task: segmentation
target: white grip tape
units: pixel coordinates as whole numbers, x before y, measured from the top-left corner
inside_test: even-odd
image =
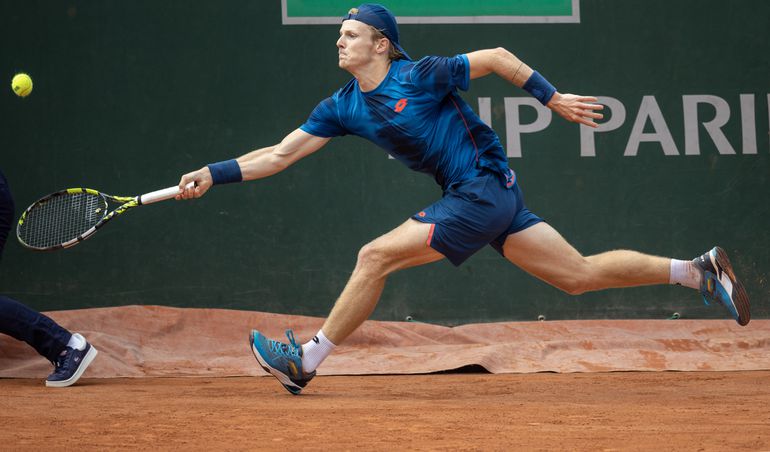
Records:
[[[144,194],[139,197],[139,204],[142,205],[149,204],[174,198],[177,195],[181,193],[178,186],[174,186],[163,189]],[[195,187],[195,182],[191,182],[186,185],[187,190]]]

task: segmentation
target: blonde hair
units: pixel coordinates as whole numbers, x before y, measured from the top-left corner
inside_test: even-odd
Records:
[[[372,32],[372,37],[373,43],[383,38],[388,39],[390,45],[389,46],[388,58],[392,61],[404,58],[403,53],[396,48],[391,40],[384,35],[383,31],[373,26],[368,25]]]

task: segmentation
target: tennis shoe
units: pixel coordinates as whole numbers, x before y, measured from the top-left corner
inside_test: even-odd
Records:
[[[67,346],[65,350],[54,363],[55,371],[46,378],[46,387],[67,387],[76,383],[97,355],[97,350],[91,344],[86,341],[86,347],[82,350],[78,350]],[[76,334],[85,341],[83,337],[77,333]]]
[[[743,327],[750,322],[750,305],[747,293],[743,285],[736,277],[726,252],[721,247],[714,247],[712,250],[693,260],[694,264],[703,272],[700,291],[706,305],[716,302],[725,306],[737,323]]]
[[[304,373],[302,363],[302,347],[295,342],[293,331],[289,329],[285,331],[289,340],[288,344],[269,339],[256,330],[252,330],[249,339],[252,351],[256,359],[262,368],[278,379],[285,389],[297,396],[311,379],[316,375],[315,371]]]

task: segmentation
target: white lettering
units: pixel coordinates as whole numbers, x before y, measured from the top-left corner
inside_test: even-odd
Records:
[[[543,130],[550,125],[552,117],[551,110],[539,103],[536,99],[520,97],[510,98],[504,98],[506,118],[507,152],[508,157],[518,158],[522,157],[521,142],[521,133],[531,133]],[[535,121],[529,124],[520,124],[519,106],[528,106],[534,108],[537,113]]]
[[[641,142],[660,142],[665,155],[680,155],[654,96],[643,96],[642,101],[628,142],[623,156],[636,156]],[[654,133],[644,133],[643,131],[648,117],[650,119],[655,131]]]
[[[492,127],[491,104],[491,98],[487,97],[478,97],[479,115],[480,118],[487,126]]]
[[[603,111],[606,118],[608,108],[611,113],[610,119],[599,124],[597,128],[588,127],[584,125],[580,125],[580,153],[581,157],[593,157],[596,155],[595,146],[594,133],[606,132],[614,130],[618,128],[625,122],[626,116],[626,110],[622,103],[617,98],[597,96],[598,103],[608,107]]]
[[[736,148],[730,143],[737,143],[738,137],[736,132],[728,138],[723,130],[731,119],[731,107],[725,99],[714,95],[702,94],[698,95],[682,95],[684,155],[702,155],[700,138],[703,128],[720,155],[736,155]],[[532,98],[522,97],[504,98],[505,111],[506,153],[509,158],[519,158],[523,157],[522,134],[540,132],[549,127],[553,116],[551,111]],[[624,151],[624,156],[637,156],[642,142],[658,142],[665,156],[681,155],[679,151],[655,96],[643,96]],[[580,157],[596,157],[596,134],[618,130],[625,124],[628,112],[623,102],[615,97],[599,96],[596,101],[606,107],[604,113],[609,119],[602,122],[595,128],[580,125]],[[739,94],[741,138],[741,154],[754,155],[758,154],[756,103],[756,94]],[[490,97],[478,97],[478,116],[487,126],[492,127],[492,103]],[[533,108],[536,114],[535,121],[522,125],[522,105]],[[704,103],[714,108],[714,117],[708,121],[699,117],[699,112],[704,113]],[[767,94],[767,109],[770,113],[770,94]],[[768,115],[768,130],[770,130],[770,114]],[[737,125],[733,124],[729,130],[734,130]],[[678,140],[683,137],[677,132]]]
[[[710,121],[702,123],[707,132],[711,138],[720,154],[735,154],[735,151],[726,138],[721,129],[727,122],[730,116],[730,110],[729,106],[725,100],[717,96],[709,95],[683,95],[685,143],[685,155],[699,155],[700,151],[698,117],[698,104],[705,103],[712,105],[715,109],[715,117]]]
[[[755,111],[755,99],[753,94],[741,94],[740,97],[742,132],[742,154],[757,154],[757,141],[756,134]]]

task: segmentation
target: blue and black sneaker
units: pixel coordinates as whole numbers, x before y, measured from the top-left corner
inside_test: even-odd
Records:
[[[317,372],[304,373],[302,365],[302,347],[296,344],[292,330],[287,330],[286,334],[290,342],[289,344],[268,339],[256,330],[252,330],[249,339],[253,354],[262,368],[277,378],[284,387],[294,395],[298,395],[310,380],[315,376]]]
[[[56,362],[53,363],[55,367],[54,372],[47,377],[46,382],[46,387],[67,387],[76,383],[97,355],[97,350],[80,335],[76,333],[86,344],[84,350],[79,350],[69,347],[66,348],[63,354],[58,357]]]
[[[724,305],[739,325],[744,326],[750,322],[750,305],[747,293],[741,282],[736,278],[731,264],[725,251],[719,247],[714,247],[712,250],[693,260],[694,264],[704,272],[700,290],[704,300],[707,305],[714,301]]]

